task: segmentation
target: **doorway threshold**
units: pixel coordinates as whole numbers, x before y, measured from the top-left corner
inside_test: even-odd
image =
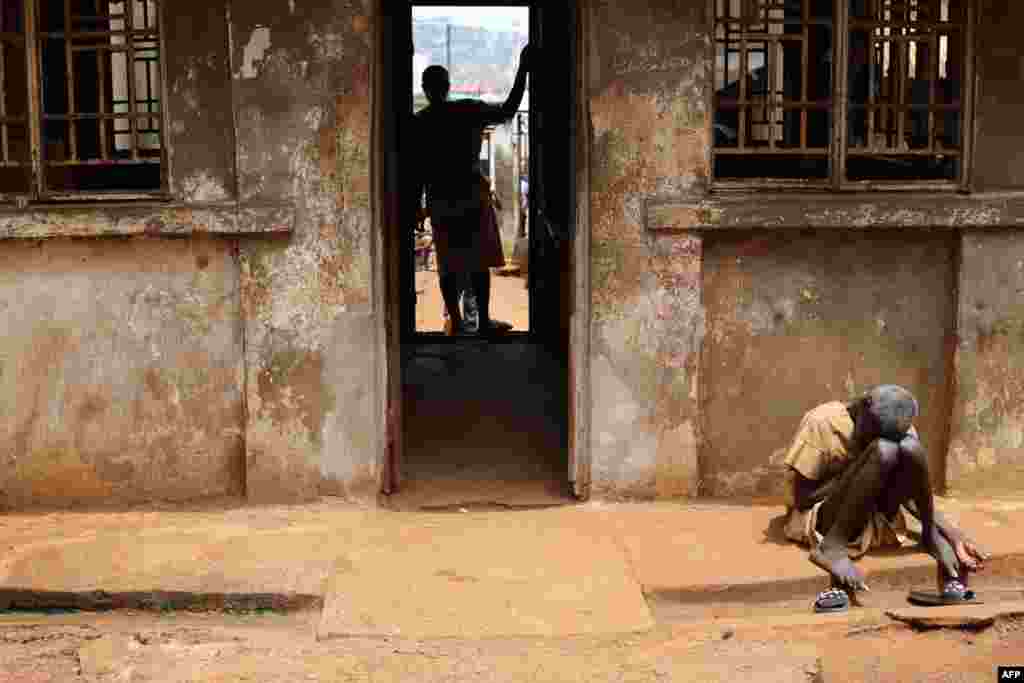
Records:
[[[406,481],[398,492],[383,497],[382,506],[395,511],[439,511],[462,512],[486,510],[520,510],[549,508],[578,504],[577,499],[571,495],[565,482],[549,480],[480,480],[453,478],[438,478]]]
[[[530,331],[511,331],[504,334],[486,338],[471,334],[456,336],[450,336],[440,331],[421,331],[413,334],[403,339],[403,344],[420,345],[462,343],[523,343],[532,341]]]

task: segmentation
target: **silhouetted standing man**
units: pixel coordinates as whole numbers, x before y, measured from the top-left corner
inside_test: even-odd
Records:
[[[511,120],[518,110],[523,96],[530,65],[531,48],[528,44],[522,51],[513,87],[506,101],[500,106],[477,100],[449,100],[450,81],[447,69],[436,65],[430,66],[422,73],[422,87],[430,104],[414,116],[416,179],[414,191],[418,206],[424,189],[434,237],[441,291],[454,335],[465,331],[458,300],[460,273],[469,273],[479,310],[479,334],[487,336],[501,330],[490,318],[490,267],[504,266],[504,257],[489,184],[478,168],[484,128]]]

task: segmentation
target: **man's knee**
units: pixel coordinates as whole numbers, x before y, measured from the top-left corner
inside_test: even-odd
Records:
[[[923,468],[927,469],[928,465],[927,455],[920,441],[914,436],[906,436],[899,444],[900,458],[904,460],[908,463],[918,468]]]
[[[879,438],[871,444],[869,448],[873,451],[872,455],[881,466],[882,470],[887,473],[892,471],[899,465],[901,457],[901,445],[893,441],[883,438]]]

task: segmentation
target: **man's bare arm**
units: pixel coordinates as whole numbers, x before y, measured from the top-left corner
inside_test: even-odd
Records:
[[[512,89],[502,106],[489,105],[485,111],[483,124],[486,126],[500,124],[513,118],[519,110],[525,91],[527,76],[531,68],[532,50],[531,46],[527,45],[522,50],[519,64]]]
[[[933,522],[941,534],[945,537],[956,553],[958,560],[972,570],[980,569],[989,557],[988,553],[976,544],[936,509],[933,512]],[[907,500],[902,506],[914,517],[920,520],[920,514],[913,500]]]
[[[798,510],[808,510],[817,503],[826,499],[835,490],[839,478],[835,477],[822,481],[809,479],[805,477],[794,469],[795,485],[795,502]]]

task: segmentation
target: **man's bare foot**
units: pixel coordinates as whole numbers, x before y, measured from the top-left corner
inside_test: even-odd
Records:
[[[863,574],[855,564],[851,561],[845,548],[832,548],[823,543],[811,549],[809,558],[812,563],[830,574],[833,579],[834,585],[853,591],[868,590]]]

